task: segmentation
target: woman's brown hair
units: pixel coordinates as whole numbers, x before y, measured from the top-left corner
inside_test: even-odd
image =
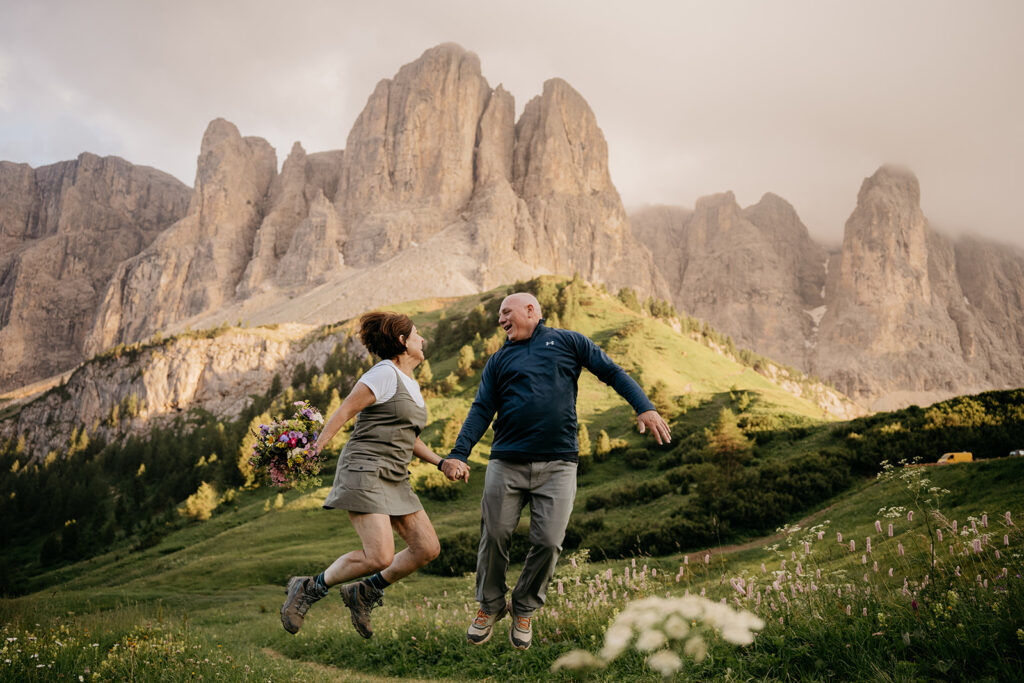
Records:
[[[360,338],[365,347],[373,354],[383,359],[393,359],[406,351],[406,343],[412,331],[413,325],[412,321],[407,315],[393,312],[370,312],[360,317]],[[405,341],[400,338],[404,337]]]

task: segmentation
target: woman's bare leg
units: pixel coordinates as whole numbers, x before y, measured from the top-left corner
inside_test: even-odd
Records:
[[[392,517],[390,521],[393,529],[406,543],[408,547],[395,554],[389,566],[381,571],[382,577],[390,583],[394,583],[424,566],[439,555],[440,547],[436,533],[425,511],[421,510],[414,513],[398,517]],[[392,551],[394,546],[392,537]]]
[[[338,558],[324,571],[324,579],[329,587],[356,578],[377,572],[389,567],[396,560],[394,538],[389,516],[385,514],[362,514],[349,512],[350,519],[363,545],[362,549],[351,551]]]

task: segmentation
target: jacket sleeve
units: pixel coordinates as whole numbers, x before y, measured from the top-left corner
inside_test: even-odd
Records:
[[[472,449],[487,430],[496,412],[497,406],[495,391],[496,383],[494,357],[493,355],[485,366],[481,376],[481,381],[473,403],[467,416],[461,428],[454,446],[448,456],[466,462]]]
[[[581,365],[589,370],[601,381],[610,386],[627,401],[637,414],[656,409],[638,383],[632,378],[619,366],[609,358],[607,354],[590,339],[580,333],[573,333]]]

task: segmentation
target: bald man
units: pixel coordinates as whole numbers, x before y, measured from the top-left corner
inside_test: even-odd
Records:
[[[515,648],[525,650],[532,642],[532,614],[544,604],[546,591],[560,553],[575,496],[578,454],[576,402],[578,377],[584,367],[613,388],[636,410],[640,433],[650,432],[659,444],[670,442],[669,428],[640,387],[593,342],[578,332],[545,327],[539,302],[530,293],[515,293],[502,300],[498,323],[507,333],[507,341],[486,363],[476,397],[449,457],[441,465],[443,472],[452,480],[494,418],[494,436],[481,505],[482,520],[476,577],[476,597],[481,607],[466,633],[469,643],[480,645],[489,640],[495,623],[510,612],[513,620],[508,637]],[[509,600],[505,577],[509,561],[509,543],[524,507],[530,505],[529,550],[523,570]]]

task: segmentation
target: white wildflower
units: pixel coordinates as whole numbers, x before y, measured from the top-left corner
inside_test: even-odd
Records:
[[[676,673],[682,667],[682,660],[676,653],[670,650],[662,650],[648,657],[647,662],[648,666],[653,670],[658,672],[664,677],[669,677]]]
[[[627,647],[632,636],[632,629],[627,626],[613,624],[608,630],[605,635],[605,643],[600,655],[601,658],[607,661],[613,660],[621,654]]]
[[[686,621],[676,614],[672,614],[665,622],[663,627],[666,635],[671,639],[680,640],[686,637],[689,632],[689,625]]]
[[[606,665],[603,660],[586,651],[577,649],[566,653],[559,657],[550,667],[550,672],[555,672],[561,669],[577,670],[591,668],[602,668]]]
[[[707,654],[707,646],[703,638],[699,636],[694,636],[687,641],[684,647],[684,653],[699,663],[703,662]]]
[[[655,650],[663,646],[667,641],[665,634],[661,630],[651,629],[642,632],[638,638],[636,644],[636,649],[640,651],[650,651]]]

